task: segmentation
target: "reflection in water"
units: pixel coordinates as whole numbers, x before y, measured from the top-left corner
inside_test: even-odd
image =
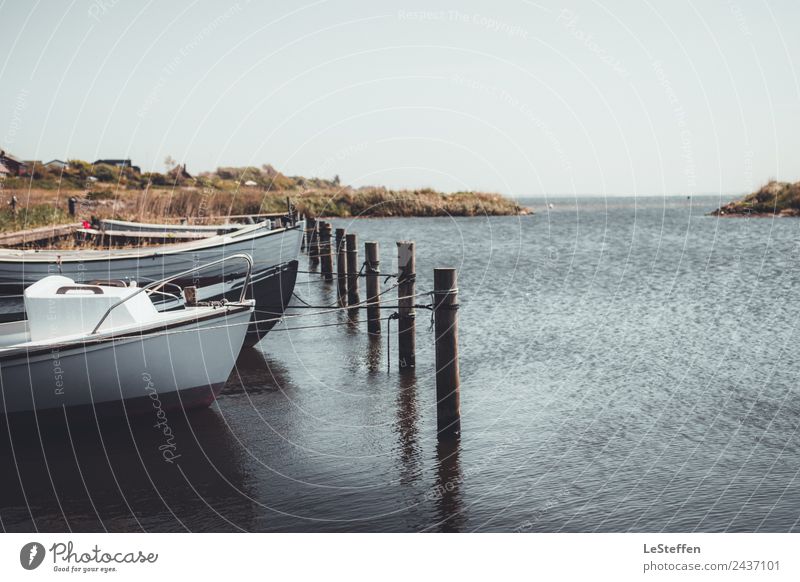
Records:
[[[290,384],[289,379],[289,372],[284,364],[278,361],[273,357],[257,348],[243,348],[238,358],[233,371],[222,391],[224,395],[245,394],[252,394],[264,392],[286,391]]]
[[[362,332],[359,318],[361,309],[357,307],[353,308],[349,308],[347,311],[347,318],[348,324],[346,328],[349,334],[352,335],[363,333]]]
[[[249,504],[237,503],[234,508],[230,502],[243,487],[243,470],[225,425],[215,411],[207,409],[185,414],[178,410],[166,412],[171,438],[167,439],[163,430],[154,426],[154,418],[138,417],[128,423],[122,418],[99,421],[82,417],[38,425],[32,417],[13,418],[0,426],[0,475],[0,518],[6,531],[137,531],[230,530],[247,529],[252,521]]]
[[[377,335],[368,335],[368,344],[365,361],[367,370],[369,373],[373,375],[383,369],[382,360],[382,347],[381,336]]]
[[[455,438],[451,439],[440,439],[437,445],[437,459],[438,463],[436,477],[435,495],[438,518],[438,530],[444,532],[459,532],[463,530],[465,523],[464,507],[461,489],[463,478],[460,463],[460,439]]]
[[[419,432],[418,426],[419,420],[419,414],[417,402],[417,393],[416,376],[414,368],[401,371],[399,377],[397,402],[397,420],[396,427],[399,437],[400,464],[401,484],[410,484],[416,482],[421,475]]]

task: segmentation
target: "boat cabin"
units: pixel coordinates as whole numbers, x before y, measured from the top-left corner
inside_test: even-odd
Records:
[[[83,284],[77,284],[70,278],[58,275],[45,277],[24,290],[24,301],[31,341],[40,341],[64,336],[90,334],[106,313],[110,307],[131,296],[137,294],[112,310],[98,331],[105,331],[127,325],[146,323],[158,318],[158,312],[146,292],[135,293],[139,290],[133,282],[131,286],[114,286]]]

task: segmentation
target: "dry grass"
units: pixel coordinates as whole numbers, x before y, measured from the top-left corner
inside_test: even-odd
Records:
[[[70,221],[67,212],[68,199],[73,195],[80,200],[79,218],[98,217],[145,221],[167,222],[187,217],[198,218],[223,217],[227,215],[286,212],[286,197],[290,198],[300,213],[312,216],[341,217],[357,216],[374,217],[516,215],[530,212],[511,199],[495,194],[468,192],[444,194],[432,190],[394,191],[380,188],[358,189],[349,188],[322,190],[266,192],[255,188],[230,191],[185,187],[173,189],[124,190],[98,190],[87,196],[86,191],[33,189],[22,191],[5,190],[6,200],[16,193],[19,202],[18,209],[22,212],[29,208],[26,221],[0,220],[0,229],[9,230]],[[10,217],[10,211],[5,211],[6,218]]]
[[[741,200],[732,202],[711,213],[717,215],[770,215],[777,214],[787,216],[800,216],[800,182],[795,183],[771,181],[755,192],[746,196]]]

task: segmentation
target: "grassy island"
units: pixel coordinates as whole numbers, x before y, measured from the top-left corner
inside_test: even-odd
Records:
[[[712,212],[711,215],[722,216],[770,216],[774,215],[785,216],[800,216],[800,182],[793,183],[785,182],[771,181],[757,191],[746,196],[743,199],[731,202]]]

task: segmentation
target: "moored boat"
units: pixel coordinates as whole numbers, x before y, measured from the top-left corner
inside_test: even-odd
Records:
[[[200,233],[208,236],[233,232],[245,226],[260,223],[272,223],[275,228],[296,222],[296,213],[292,208],[288,214],[277,213],[244,215],[232,215],[225,217],[227,221],[223,223],[198,223],[192,224],[185,219],[178,223],[149,223],[106,218],[97,219],[96,228],[100,230],[123,231],[145,233]]]
[[[61,274],[81,283],[123,280],[147,283],[169,277],[198,265],[218,260],[236,253],[247,253],[253,258],[253,272],[248,293],[257,303],[261,319],[278,319],[290,301],[296,279],[299,254],[305,223],[301,221],[281,228],[272,229],[265,223],[244,226],[233,232],[187,242],[129,249],[42,250],[0,249],[0,321],[13,321],[24,318],[22,292],[24,288],[49,275]],[[220,272],[201,276],[194,274],[175,281],[178,286],[192,285],[198,287],[198,300],[219,300],[236,296],[242,288],[243,280],[241,268],[224,265]],[[250,327],[246,340],[247,345],[256,344],[273,325],[264,322]],[[157,309],[172,309],[177,305],[169,300],[157,303]]]
[[[212,225],[173,224],[145,223],[112,219],[98,219],[98,230],[122,231],[144,233],[196,233],[211,236],[233,232],[242,228],[245,225],[238,223],[210,224]]]
[[[202,302],[171,311],[158,311],[152,301],[168,284],[189,273],[183,273],[143,287],[80,284],[65,276],[49,276],[28,287],[24,292],[27,320],[0,324],[0,415],[23,413],[64,413],[68,410],[120,411],[119,404],[127,414],[179,407],[188,408],[209,405],[215,398],[230,374],[243,344],[250,319],[254,311],[254,300],[244,298],[252,262],[247,255],[237,254],[222,260],[245,263],[245,283],[236,302]],[[212,263],[190,270],[196,271],[209,267]]]

